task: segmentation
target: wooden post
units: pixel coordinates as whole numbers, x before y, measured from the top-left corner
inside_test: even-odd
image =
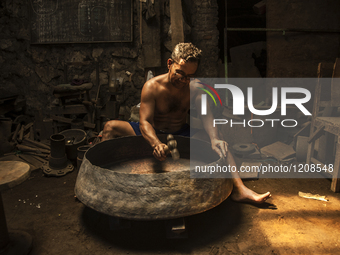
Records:
[[[183,24],[182,7],[181,0],[170,0],[170,18],[171,26],[172,48],[174,48],[178,43],[183,42],[184,42],[184,33]]]
[[[340,95],[340,81],[336,78],[340,78],[340,58],[337,58],[335,64],[334,63],[333,73],[332,78],[333,76],[331,87],[331,105],[336,107],[339,105]]]
[[[144,59],[144,68],[160,67],[162,65],[161,60],[161,41],[160,34],[161,36],[160,17],[160,5],[159,1],[154,1],[153,7],[156,15],[147,21],[145,19],[141,19],[142,25],[141,37],[143,38],[142,46]],[[150,69],[146,69],[147,72]],[[149,4],[151,3],[146,2]],[[147,0],[150,1],[152,0]]]
[[[6,218],[5,216],[3,204],[1,192],[0,193],[0,251],[6,247],[9,242],[8,228],[7,227]]]
[[[340,170],[339,172],[340,164],[340,136],[338,136],[337,141],[336,149],[335,160],[334,164],[332,181],[331,186],[331,190],[334,192],[339,192],[340,190]]]

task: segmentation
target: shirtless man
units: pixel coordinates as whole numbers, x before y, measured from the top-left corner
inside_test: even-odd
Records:
[[[190,108],[190,100],[194,100],[197,109],[200,109],[200,102],[201,90],[196,86],[203,86],[192,80],[190,83],[190,78],[193,78],[198,67],[201,51],[190,43],[179,43],[175,48],[170,59],[167,59],[168,73],[154,77],[145,83],[142,89],[140,111],[140,120],[139,124],[126,122],[126,121],[113,120],[106,123],[103,130],[103,141],[113,138],[124,136],[132,136],[142,134],[153,149],[153,154],[157,159],[161,161],[166,159],[166,154],[164,150],[165,144],[160,141],[156,134],[161,133],[168,133],[189,136],[190,129],[186,122],[187,115]],[[219,138],[217,129],[207,123],[212,123],[213,114],[201,115],[203,125],[205,130],[209,136],[212,148],[220,157],[225,156],[228,163],[232,166],[236,166],[235,162],[232,155],[228,150],[227,143]],[[237,173],[233,173],[233,181],[234,187],[231,196],[234,201],[244,202],[261,203],[265,201],[271,196],[270,192],[259,195],[245,186]]]

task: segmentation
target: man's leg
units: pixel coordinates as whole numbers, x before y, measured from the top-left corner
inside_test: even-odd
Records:
[[[127,121],[115,120],[111,120],[106,123],[104,127],[102,137],[102,141],[108,140],[114,138],[125,136],[134,136],[136,135],[131,125]]]
[[[259,194],[251,190],[245,186],[243,182],[239,176],[238,172],[234,172],[236,173],[232,173],[233,183],[233,190],[231,196],[231,197],[234,201],[241,202],[262,203],[266,201],[267,199],[271,197],[271,196],[270,192],[268,192],[263,194]],[[196,133],[193,137],[194,138],[210,142],[209,136],[207,134],[204,130],[200,130],[200,131]],[[231,166],[235,166],[236,168],[236,164],[234,159],[229,150],[227,153],[227,163]]]
[[[234,187],[232,192],[231,197],[234,201],[241,202],[246,202],[257,203],[259,204],[265,202],[268,198],[272,197],[271,196],[270,192],[265,193],[263,194],[259,194],[251,190],[245,186],[243,182],[239,176],[238,172],[233,173],[232,171],[233,183]],[[236,168],[236,164],[232,155],[229,150],[227,153],[227,163],[231,166],[235,166]]]

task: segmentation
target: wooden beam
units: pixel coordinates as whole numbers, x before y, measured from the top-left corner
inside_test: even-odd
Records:
[[[309,143],[315,142],[315,141],[321,137],[324,133],[325,126],[323,126],[325,125],[321,126],[309,137],[308,142]]]
[[[340,138],[338,135],[338,139],[336,147],[335,159],[333,171],[333,176],[331,186],[331,190],[334,192],[340,192],[340,169],[339,171],[340,165]]]
[[[309,120],[306,125],[301,129],[293,136],[295,140],[298,136],[304,136],[304,133],[305,133],[307,129],[310,129],[311,122]],[[305,135],[305,136],[309,136],[307,135]]]
[[[337,78],[340,78],[340,58],[337,58],[335,64],[334,64],[332,80],[331,87],[331,105],[336,107],[339,106],[340,106],[340,79]]]
[[[172,48],[174,48],[178,43],[183,42],[184,42],[184,33],[183,24],[182,5],[181,0],[170,0],[170,14],[171,30],[172,44]]]
[[[149,8],[153,8],[155,12],[155,16],[147,20],[143,19],[141,20],[142,24],[142,32],[141,30],[143,40],[142,45],[144,60],[144,67],[147,68],[154,67],[158,67],[162,66],[161,59],[161,40],[160,35],[161,37],[160,16],[160,2],[155,0],[154,4],[147,2]]]

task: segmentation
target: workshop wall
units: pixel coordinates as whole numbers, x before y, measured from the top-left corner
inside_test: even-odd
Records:
[[[339,31],[340,25],[340,1],[336,0],[330,0],[326,1],[318,0],[298,0],[300,1],[293,0],[283,1],[267,0],[267,28],[282,28],[297,29],[301,31],[295,32],[267,32],[267,77],[272,78],[295,78],[299,77],[306,78],[310,78],[317,77],[317,70],[319,62],[327,62],[334,63],[336,58],[340,56],[340,35],[331,31]],[[311,113],[313,108],[313,100],[315,84],[308,84],[307,88],[312,94],[312,99],[304,105]],[[267,84],[267,98],[271,98],[272,88],[278,85],[277,84]],[[312,32],[316,30],[325,32]]]
[[[2,95],[9,95],[18,94],[26,99],[27,113],[33,115],[37,110],[41,110],[44,115],[48,115],[49,111],[55,102],[52,92],[52,86],[64,83],[64,63],[68,62],[91,61],[91,67],[75,72],[70,71],[70,79],[75,78],[89,80],[95,84],[96,73],[95,68],[95,61],[99,62],[99,84],[101,84],[100,96],[101,100],[107,100],[106,95],[109,74],[111,63],[115,64],[117,74],[123,81],[123,94],[117,98],[123,106],[132,106],[139,103],[141,89],[145,80],[145,70],[143,50],[143,46],[140,42],[139,9],[139,1],[135,0],[133,4],[133,43],[82,43],[34,45],[30,44],[29,9],[29,1],[8,0],[0,2],[0,91]],[[216,1],[201,0],[197,1],[186,0],[182,2],[186,7],[185,14],[189,19],[186,29],[186,41],[191,41],[203,50],[205,59],[201,62],[205,67],[199,73],[204,76],[216,76],[218,52],[217,44],[218,32],[216,27],[217,17],[217,6]],[[162,59],[161,70],[166,71],[166,59],[170,54],[170,50],[165,46],[167,38],[161,36]],[[168,34],[168,16],[161,16],[162,34]],[[162,0],[156,12],[165,12],[170,0]],[[91,92],[92,97],[95,98],[97,86],[94,86]],[[127,76],[126,71],[132,73],[131,77]],[[143,11],[147,5],[143,2]],[[142,18],[145,19],[145,11]]]
[[[85,70],[77,70],[73,72],[69,70],[69,77],[70,81],[75,78],[87,80],[95,83],[96,79],[95,66],[95,61],[99,61],[99,84],[102,85],[108,85],[108,73],[112,63],[114,63],[117,71],[117,77],[122,77],[124,80],[124,94],[121,98],[123,104],[131,105],[135,103],[139,100],[139,92],[144,82],[144,78],[143,61],[139,53],[141,49],[135,39],[133,43],[103,43],[34,45],[30,44],[29,9],[27,5],[30,1],[22,1],[15,0],[11,1],[2,2],[0,6],[1,20],[1,36],[0,45],[1,49],[0,60],[0,81],[2,92],[13,94],[18,94],[25,97],[27,106],[28,113],[34,113],[35,110],[41,109],[46,115],[55,101],[52,92],[52,85],[64,84],[64,64],[67,62],[73,62],[90,61],[91,65]],[[134,8],[134,26],[137,27],[137,21],[136,8]],[[94,86],[91,92],[93,99],[95,97],[97,86]],[[126,70],[133,74],[130,82]],[[101,90],[105,93],[105,86]],[[134,38],[138,37],[137,33]]]
[[[338,57],[340,52],[339,33],[326,33],[304,32],[286,32],[284,36],[281,32],[267,32],[267,77],[317,77],[317,67],[319,62],[335,62],[336,57]],[[267,0],[267,28],[282,28],[331,31],[332,30],[339,30],[340,26],[340,1],[336,0],[298,0],[289,0],[285,1]]]
[[[334,63],[336,58],[340,56],[340,38],[339,33],[329,33],[333,30],[339,31],[340,25],[340,1],[336,0],[290,0],[284,1],[266,0],[266,12],[261,15],[256,15],[242,11],[256,2],[246,1],[228,0],[228,28],[240,27],[245,28],[299,29],[306,31],[292,32],[267,32],[265,37],[261,38],[261,32],[257,31],[253,32],[228,32],[228,48],[230,52],[228,67],[228,77],[254,77],[283,78],[295,78],[299,77],[308,78],[317,77],[317,69],[319,62],[330,62]],[[289,143],[291,138],[297,131],[293,129],[276,128],[277,130],[265,127],[260,129],[240,128],[231,128],[225,125],[222,132],[229,144],[247,142],[255,142],[261,147],[278,140]],[[256,89],[262,93],[263,100],[267,97],[267,105],[271,105],[272,88],[279,85],[268,82],[265,88]],[[305,117],[301,118],[301,112],[295,109],[288,111],[286,118],[298,119],[299,123],[298,129],[306,121]],[[264,49],[263,59],[267,59],[265,69],[261,70],[264,65],[256,66],[256,60],[262,60],[259,53]],[[314,95],[315,82],[304,86]],[[313,98],[305,105],[311,113],[313,106]],[[322,33],[316,33],[308,30],[326,31]],[[280,119],[280,115],[270,117]]]
[[[201,77],[218,77],[219,73],[219,68],[218,62],[219,50],[218,46],[219,32],[216,27],[218,20],[218,8],[217,1],[201,0],[193,1],[192,20],[193,25],[192,32],[192,40],[198,48],[202,49],[202,58],[198,72],[198,73],[204,75]]]

